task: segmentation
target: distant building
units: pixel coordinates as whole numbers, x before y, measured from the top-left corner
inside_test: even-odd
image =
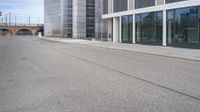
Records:
[[[101,38],[106,39],[107,39],[108,35],[107,30],[108,32],[107,25],[108,23],[106,19],[102,19],[103,11],[103,7],[102,0],[96,0],[95,3],[95,38],[101,39],[99,38],[103,39]]]
[[[44,35],[47,36],[60,36],[61,20],[61,0],[44,0],[44,30],[45,28],[44,33]]]
[[[107,31],[105,27],[103,27],[106,23],[107,22],[103,22],[102,15],[102,4],[101,0],[45,0],[45,20],[44,18],[45,24],[45,35],[48,36],[58,36],[70,38],[99,38],[106,37],[103,35],[106,35],[106,31]]]

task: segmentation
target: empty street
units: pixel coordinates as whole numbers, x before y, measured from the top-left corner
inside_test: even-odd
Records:
[[[188,60],[181,59],[134,52],[129,52],[118,50],[102,48],[70,43],[63,43],[50,41],[29,37],[0,37],[0,112],[200,112],[200,61]]]

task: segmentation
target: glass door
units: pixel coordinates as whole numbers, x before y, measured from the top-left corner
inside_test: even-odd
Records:
[[[122,22],[121,26],[122,36],[121,34],[122,40],[122,42],[125,43],[132,43],[133,33],[133,17],[131,16],[122,16],[122,18],[121,22]]]

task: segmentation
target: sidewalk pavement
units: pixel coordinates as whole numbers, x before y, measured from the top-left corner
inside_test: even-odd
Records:
[[[179,58],[189,60],[200,61],[200,51],[199,49],[195,49],[179,48],[170,47],[154,46],[146,45],[134,44],[116,43],[110,42],[98,41],[94,41],[78,39],[63,38],[47,37],[42,37],[41,39],[53,41],[68,43],[72,43],[84,45],[96,47],[107,48],[112,49],[121,50],[129,52],[134,52],[147,54],[163,56],[168,57],[175,58]]]

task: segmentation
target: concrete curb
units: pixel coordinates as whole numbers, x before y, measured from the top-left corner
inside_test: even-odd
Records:
[[[118,50],[127,52],[132,53],[137,53],[149,55],[159,56],[163,57],[172,58],[186,60],[198,62],[200,62],[200,57],[199,59],[195,58],[189,58],[177,56],[171,56],[162,54],[154,53],[145,52],[135,51],[130,50],[121,48],[114,47],[110,47],[101,45],[95,45],[89,44],[93,41],[83,40],[78,39],[77,42],[72,42],[72,41],[70,42],[61,40],[57,40],[50,38],[52,39],[46,38],[39,38],[39,39],[57,42],[66,43],[70,43],[83,45],[93,47],[103,48],[107,49]],[[78,42],[78,41],[82,41],[83,42]],[[57,39],[59,39],[58,37]]]

